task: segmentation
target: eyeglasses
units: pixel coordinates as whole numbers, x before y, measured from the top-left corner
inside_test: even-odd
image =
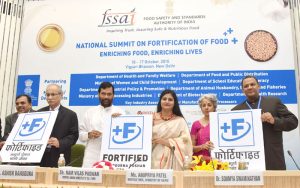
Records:
[[[60,95],[60,93],[46,93],[47,98],[48,97],[52,96],[53,97],[57,95]]]

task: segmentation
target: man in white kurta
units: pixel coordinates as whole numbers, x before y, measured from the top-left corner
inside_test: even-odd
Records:
[[[108,82],[104,82],[99,86],[98,93],[99,99],[101,104],[97,106],[91,108],[87,110],[84,117],[83,122],[80,126],[79,131],[79,138],[82,142],[86,142],[86,145],[82,167],[87,168],[91,168],[94,163],[100,160],[100,153],[102,141],[102,135],[103,131],[107,126],[106,124],[107,120],[113,116],[124,114],[124,111],[120,108],[112,105],[113,100],[114,96],[114,88],[112,84]]]

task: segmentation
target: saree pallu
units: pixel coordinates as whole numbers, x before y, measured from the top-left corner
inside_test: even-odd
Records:
[[[152,144],[152,169],[166,169],[183,170],[183,165],[184,157],[187,156],[191,159],[193,151],[193,149],[189,131],[186,121],[181,117],[174,118],[175,119],[163,122],[159,124],[153,126],[153,132],[152,139],[159,138],[163,138],[168,140],[171,146],[172,147],[168,147],[160,144]],[[173,149],[170,148],[175,148]]]

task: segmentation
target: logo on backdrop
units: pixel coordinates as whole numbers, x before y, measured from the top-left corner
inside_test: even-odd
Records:
[[[110,148],[108,149],[142,149],[143,147],[143,137],[142,133],[144,128],[144,117],[138,117],[134,116],[136,117],[123,117],[125,118],[120,117],[119,121],[116,123],[112,123],[111,129],[110,132],[110,139],[109,137],[110,142],[108,147]],[[130,119],[131,119],[135,120],[131,122]],[[114,121],[114,118],[112,118],[112,122]]]
[[[32,87],[31,89],[33,82],[33,80],[29,79],[28,79],[24,81],[25,86],[24,93],[30,96],[32,92]]]
[[[127,13],[113,13],[111,9],[106,10],[104,14],[103,15],[103,19],[101,25],[97,26],[100,27],[117,26],[127,26],[132,25],[134,24],[135,8],[134,9]]]
[[[38,117],[37,119],[35,114],[25,114],[25,115],[17,132],[15,136],[14,137],[13,141],[25,141],[42,140],[47,125],[50,117],[51,113],[46,113],[39,115],[39,119]]]
[[[38,104],[39,88],[40,80],[40,75],[19,75],[18,78],[17,93],[15,94],[19,95],[22,94],[26,94],[30,96],[32,100],[32,104],[33,106],[37,106]]]
[[[232,116],[228,116],[228,113],[224,114],[220,113],[219,115],[218,113],[218,129],[219,135],[218,133],[219,146],[222,147],[248,146],[253,146],[255,145],[254,140],[253,119],[253,115],[251,111],[242,113],[240,112],[235,112],[233,111],[231,115]]]

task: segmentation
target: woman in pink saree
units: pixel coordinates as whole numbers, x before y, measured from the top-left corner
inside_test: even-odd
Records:
[[[191,159],[193,149],[188,127],[179,107],[178,99],[174,91],[170,90],[165,90],[161,93],[157,108],[157,112],[153,116],[153,124],[152,147],[152,169],[166,169],[183,170],[183,162],[186,155]]]
[[[199,106],[203,114],[203,117],[196,121],[192,124],[191,133],[190,132],[193,145],[193,155],[197,156],[200,155],[206,160],[211,158],[210,152],[214,147],[213,143],[210,140],[210,126],[209,113],[211,112],[215,112],[217,107],[217,100],[216,95],[212,94],[205,94],[200,97],[198,101]]]

